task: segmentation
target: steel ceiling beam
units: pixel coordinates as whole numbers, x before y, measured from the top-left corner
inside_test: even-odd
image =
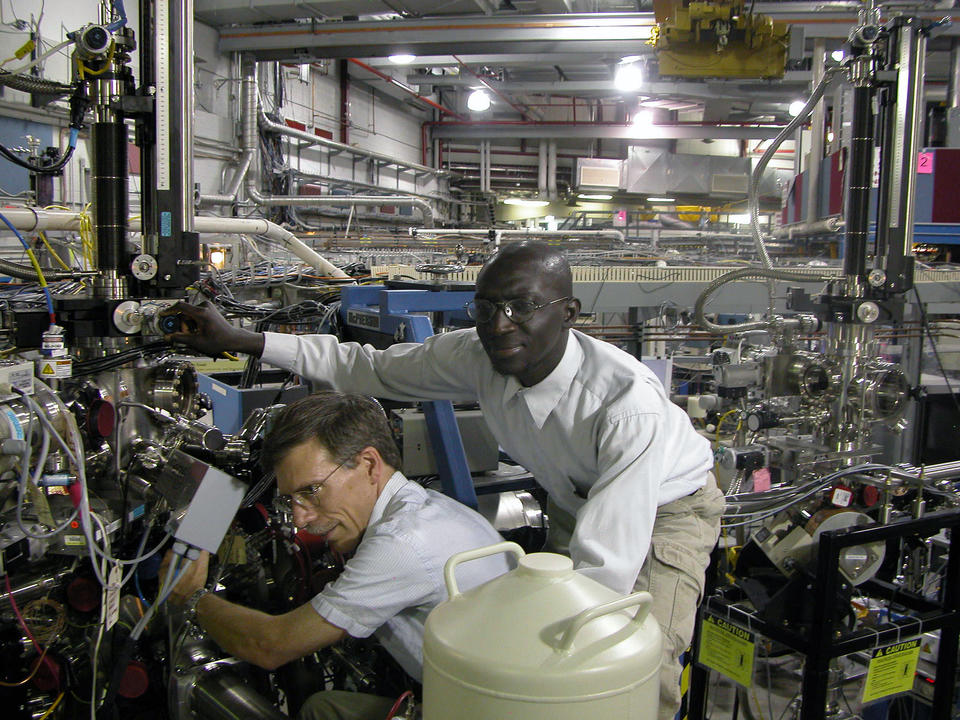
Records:
[[[457,53],[463,62],[476,66],[488,65],[492,66],[531,67],[541,68],[561,64],[567,64],[578,67],[588,65],[608,63],[612,65],[619,61],[625,52],[621,51],[614,53],[582,52],[558,52],[550,54],[532,54],[511,52],[497,53]],[[416,55],[416,59],[404,67],[409,68],[454,67],[458,64],[450,54],[442,54],[424,55]],[[360,58],[374,67],[398,67],[386,58],[382,57]],[[631,48],[631,54],[653,54],[653,49],[647,45],[639,48]]]
[[[801,93],[809,81],[809,73],[801,73],[805,79],[785,81],[773,87],[768,84],[752,87],[739,84],[676,82],[652,82],[645,84],[637,94],[641,96],[670,97],[697,100],[716,98],[751,100],[770,100],[772,92],[783,93],[785,88],[789,86]],[[614,85],[613,80],[601,81],[513,82],[501,83],[486,81],[499,92],[512,93],[555,95],[566,95],[603,97],[624,95]],[[420,86],[444,86],[467,87],[478,85],[476,78],[456,77],[440,80],[431,80],[431,76],[411,75],[405,78],[406,84]],[[791,97],[783,101],[787,103],[796,98]]]
[[[676,139],[731,139],[760,140],[773,139],[782,130],[782,126],[772,125],[654,125],[639,129],[631,125],[620,124],[566,123],[447,123],[431,124],[431,130],[434,138],[467,140],[496,139],[613,139],[642,141]]]
[[[852,27],[858,24],[858,8],[863,7],[861,2],[828,2],[823,3],[811,2],[758,2],[752,6],[756,13],[768,16],[775,21],[786,23],[792,27],[802,27],[806,38],[831,38],[841,41],[846,39]],[[940,34],[953,35],[960,35],[960,13],[949,9],[952,3],[946,2],[941,10],[919,9],[912,7],[904,7],[903,12],[909,16],[932,20],[938,20],[946,16],[950,17],[953,23],[952,27],[944,29]],[[884,20],[888,19],[893,9],[884,13]]]
[[[446,54],[453,48],[471,53],[490,53],[505,52],[535,54],[555,53],[559,51],[609,53],[615,57],[628,52],[633,52],[649,38],[654,21],[653,13],[610,13],[604,14],[550,15],[495,17],[460,17],[392,20],[369,22],[324,22],[312,21],[266,25],[251,25],[220,28],[220,51],[250,52],[259,60],[302,60],[309,57],[336,58],[362,55],[385,56],[400,52],[416,54]]]

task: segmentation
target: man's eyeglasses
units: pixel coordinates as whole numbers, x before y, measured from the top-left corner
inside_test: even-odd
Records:
[[[294,505],[309,509],[313,508],[319,500],[322,491],[327,481],[347,462],[343,461],[338,465],[320,481],[307,486],[287,495],[279,495],[274,498],[273,504],[276,511],[292,515]]]
[[[571,297],[561,297],[542,304],[538,304],[532,300],[523,298],[513,299],[501,302],[494,302],[484,299],[475,299],[464,306],[469,317],[479,323],[487,323],[493,320],[497,312],[502,309],[507,319],[516,324],[522,324],[530,320],[537,311],[551,305],[571,300]]]

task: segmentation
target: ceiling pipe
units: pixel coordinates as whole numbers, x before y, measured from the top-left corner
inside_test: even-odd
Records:
[[[460,119],[462,116],[438,103],[420,94],[412,88],[394,78],[388,74],[381,71],[355,58],[349,58],[349,61],[377,76],[410,95],[416,99],[443,113]]]
[[[555,140],[548,140],[547,163],[547,186],[549,199],[553,201],[558,198],[557,179],[557,144]]]
[[[198,196],[197,201],[200,206],[207,205],[231,205],[236,203],[241,185],[246,177],[253,159],[254,151],[247,149],[242,152],[239,166],[233,177],[229,186],[223,194],[202,194]]]
[[[814,223],[818,219],[820,208],[820,172],[824,149],[826,104],[822,97],[814,107],[810,117],[810,144],[807,162],[807,170],[805,196],[807,206],[805,219],[808,224]],[[813,63],[812,67],[813,77],[813,87],[818,86],[824,75],[825,69],[826,47],[824,38],[818,38],[814,40]]]
[[[540,140],[538,146],[539,155],[538,160],[538,194],[541,199],[546,199],[548,195],[547,178],[547,141]]]
[[[292,128],[280,123],[275,122],[260,112],[259,119],[260,126],[267,130],[296,139],[310,145],[319,145],[338,152],[342,152],[362,157],[387,164],[395,165],[417,173],[436,176],[447,175],[447,172],[416,163],[401,160],[389,155],[344,144],[319,136]]]
[[[349,66],[347,60],[339,60],[337,64],[339,76],[339,89],[340,113],[339,122],[340,128],[339,137],[339,141],[344,144],[349,144],[350,110],[350,85]]]
[[[265,195],[260,192],[255,179],[248,172],[246,180],[246,194],[256,204],[263,207],[308,207],[370,205],[402,205],[416,207],[422,214],[424,224],[433,224],[433,212],[430,204],[419,198],[406,196],[352,195],[327,195],[287,196]],[[255,152],[257,145],[256,123],[258,118],[258,103],[256,85],[255,65],[251,64],[244,73],[241,83],[241,143],[244,154]],[[278,132],[296,137],[304,137],[310,140],[327,140],[270,121],[263,112],[259,112],[259,121],[261,125]],[[434,172],[431,168],[424,169]]]

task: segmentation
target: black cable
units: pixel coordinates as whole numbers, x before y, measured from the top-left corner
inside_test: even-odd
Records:
[[[130,348],[112,355],[79,362],[73,364],[73,373],[88,374],[109,370],[124,364],[132,359],[160,351],[170,351],[172,346],[166,341],[162,340],[145,344],[141,346]]]
[[[952,400],[959,415],[960,415],[960,404],[954,392],[944,367],[935,341],[929,324],[927,315],[916,285],[914,285],[913,289],[921,316],[921,320],[928,338],[940,371]]]
[[[23,160],[5,146],[0,143],[0,153],[9,160],[19,166],[25,168],[34,173],[42,175],[56,175],[60,174],[63,168],[72,156],[75,148],[74,146],[68,146],[67,150],[59,160],[55,164],[48,166],[37,166]]]
[[[39,175],[59,175],[73,155],[76,146],[77,134],[83,127],[84,116],[90,104],[86,83],[81,81],[74,88],[69,101],[70,113],[71,142],[60,158],[52,164],[47,166],[40,166],[34,165],[22,159],[2,144],[0,144],[0,154],[15,164]]]

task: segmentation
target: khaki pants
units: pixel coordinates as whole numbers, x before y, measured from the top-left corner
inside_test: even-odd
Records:
[[[303,705],[297,716],[297,720],[383,720],[394,705],[395,699],[356,692],[340,691],[325,691],[311,695]]]
[[[652,611],[663,632],[663,661],[660,678],[660,699],[659,720],[672,720],[679,709],[681,700],[680,683],[681,667],[679,659],[691,642],[698,605],[703,595],[706,568],[719,535],[719,525],[725,502],[723,494],[718,488],[711,472],[704,488],[659,508],[654,525],[651,547],[634,586],[634,591],[647,590],[653,597]],[[546,550],[568,554],[569,540],[573,530],[574,518],[548,500],[550,530]]]

